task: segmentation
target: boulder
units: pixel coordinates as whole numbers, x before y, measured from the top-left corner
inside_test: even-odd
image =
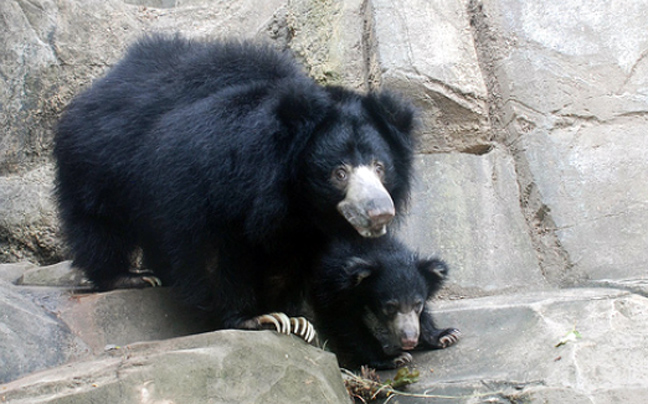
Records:
[[[350,403],[334,355],[310,346],[297,337],[281,335],[267,331],[238,331],[228,330],[157,342],[134,344],[114,350],[102,358],[74,363],[50,371],[40,372],[2,386],[1,396],[3,401],[18,404],[46,403],[50,404],[115,403],[127,404],[220,403]]]
[[[80,292],[58,302],[55,309],[58,315],[76,335],[83,339],[95,355],[103,352],[105,348],[117,347],[141,341],[161,340],[198,333],[211,330],[209,326],[209,319],[197,311],[183,305],[178,297],[168,288],[151,288],[142,290],[119,290],[102,293],[88,293]]]
[[[0,383],[4,383],[35,371],[57,366],[72,360],[84,357],[90,352],[85,343],[74,335],[70,328],[51,311],[44,307],[36,298],[25,289],[0,281],[0,361]],[[49,300],[58,300],[62,291],[56,291],[48,290],[47,295]]]

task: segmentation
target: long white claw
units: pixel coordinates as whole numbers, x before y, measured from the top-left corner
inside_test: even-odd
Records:
[[[162,285],[162,283],[160,279],[159,278],[155,276],[150,275],[148,276],[142,276],[141,279],[149,284],[153,287],[161,287]]]
[[[314,327],[305,317],[288,317],[285,313],[275,312],[274,313],[264,314],[242,323],[241,328],[246,329],[263,329],[265,325],[272,325],[278,333],[288,335],[292,333],[309,343],[313,341],[316,336],[316,332]]]
[[[271,313],[259,316],[256,318],[260,325],[267,324],[273,324],[277,332],[288,335],[291,331],[291,323],[289,318],[283,313]]]
[[[292,329],[292,333],[298,336],[304,340],[309,343],[314,339],[316,334],[315,330],[313,326],[306,318],[302,317],[295,318],[290,318],[291,325]]]
[[[305,339],[306,342],[311,343],[314,339],[316,336],[316,332],[314,327],[309,321],[308,324],[308,331],[304,339]]]
[[[261,327],[262,325],[266,324],[273,324],[277,332],[281,332],[281,327],[279,323],[276,318],[268,314],[264,315],[262,315],[257,317],[256,319]]]
[[[281,331],[279,331],[283,334],[289,335],[291,332],[291,325],[289,317],[286,314],[277,312],[278,313],[272,313],[270,314],[276,316],[279,320],[281,324]]]
[[[292,317],[294,318],[290,318],[291,326],[291,332],[296,335],[302,337],[303,337],[302,330],[302,326],[303,322],[302,319],[304,318],[296,318]]]

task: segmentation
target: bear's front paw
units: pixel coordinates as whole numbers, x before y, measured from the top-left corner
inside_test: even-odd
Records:
[[[150,271],[140,271],[118,276],[97,285],[101,290],[128,289],[138,289],[152,287],[161,287],[163,282]]]
[[[316,332],[313,325],[304,317],[288,317],[285,313],[276,312],[258,316],[241,324],[239,328],[248,329],[273,329],[279,333],[287,335],[292,334],[296,335],[309,343],[312,342],[316,335]]]

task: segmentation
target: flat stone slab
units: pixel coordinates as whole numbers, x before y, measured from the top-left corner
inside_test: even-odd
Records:
[[[389,403],[509,403],[513,402],[536,403],[581,403],[608,404],[613,402],[644,403],[648,393],[648,352],[645,348],[648,343],[648,299],[638,295],[610,289],[570,289],[561,291],[490,297],[436,303],[438,324],[443,327],[454,326],[463,332],[463,339],[452,348],[415,355],[414,363],[421,373],[419,382],[410,386],[409,393],[425,393],[436,398],[396,397]],[[581,338],[569,336],[575,330]]]
[[[307,344],[297,337],[281,335],[267,331],[239,331],[227,330],[156,342],[135,344],[115,350],[111,354],[98,359],[70,364],[59,368],[31,375],[0,387],[0,401],[15,404],[75,404],[98,403],[145,404],[264,403],[326,403],[335,404],[351,403],[342,382],[335,356]]]

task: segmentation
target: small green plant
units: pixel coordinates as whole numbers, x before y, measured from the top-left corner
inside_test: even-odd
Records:
[[[575,325],[574,328],[570,331],[562,338],[560,340],[555,346],[555,347],[559,347],[568,344],[566,343],[574,342],[577,340],[582,338],[582,336],[579,331],[577,331]]]
[[[374,369],[364,366],[360,370],[360,374],[357,375],[347,370],[343,369],[343,377],[347,390],[352,398],[363,403],[367,403],[382,398],[386,398],[393,394],[398,390],[410,384],[418,382],[419,375],[419,371],[415,369],[411,371],[406,367],[399,369],[393,380],[389,379],[383,383]]]

